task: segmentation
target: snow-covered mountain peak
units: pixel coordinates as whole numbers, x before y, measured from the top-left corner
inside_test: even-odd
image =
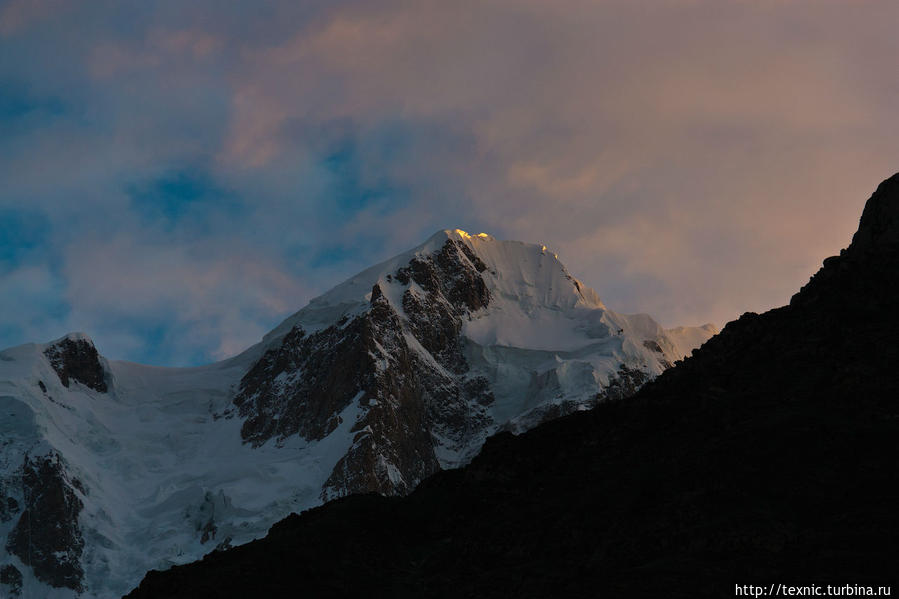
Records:
[[[436,232],[426,241],[416,249],[419,251],[432,251],[441,247],[448,239],[468,241],[474,240],[481,241],[496,241],[494,237],[486,233],[471,234],[461,229],[443,229]]]
[[[261,361],[244,380],[235,402],[247,420],[242,433],[254,444],[298,433],[315,438],[328,434],[337,421],[328,415],[348,404],[359,391],[362,400],[382,393],[398,397],[399,390],[387,391],[381,385],[421,385],[415,379],[433,379],[443,399],[429,399],[432,407],[446,401],[455,405],[453,418],[479,419],[480,436],[500,425],[521,431],[553,413],[590,406],[600,390],[611,385],[625,372],[635,380],[655,376],[713,335],[714,329],[685,328],[666,331],[650,315],[625,315],[606,308],[596,292],[576,279],[545,245],[499,240],[485,233],[472,235],[460,229],[445,229],[435,233],[422,244],[359,273],[308,304],[265,337]],[[321,397],[298,375],[331,381],[333,369],[357,369],[361,363],[367,371],[353,384],[341,379],[339,396]],[[457,438],[441,443],[436,456],[443,466],[467,459],[480,444]],[[311,395],[332,406],[327,413],[311,406],[290,404],[289,395]],[[309,413],[317,414],[314,426],[305,425]],[[332,347],[343,352],[335,362]],[[393,383],[375,382],[386,376]],[[410,388],[402,393],[420,394]]]
[[[470,234],[460,229],[444,229],[437,232],[420,245],[360,272],[322,295],[311,300],[307,306],[288,318],[264,338],[266,346],[281,338],[297,325],[309,332],[320,330],[347,316],[355,315],[368,308],[373,288],[377,285],[392,307],[402,313],[402,297],[408,284],[397,274],[424,261],[448,256],[446,248],[453,248],[454,259],[478,272],[490,295],[491,300],[487,312],[500,311],[507,315],[516,314],[523,318],[533,318],[540,312],[548,310],[554,312],[576,309],[606,309],[595,291],[572,276],[556,254],[543,245],[500,240],[486,233]]]
[[[543,245],[525,243],[517,241],[499,241],[492,237],[471,236],[462,240],[487,267],[484,277],[489,290],[506,300],[519,303],[526,310],[540,308],[562,310],[580,307],[591,309],[601,309],[605,307],[596,292],[572,276],[556,254]]]
[[[7,442],[0,450],[0,567],[8,580],[21,580],[22,597],[119,597],[149,569],[192,561],[216,547],[243,543],[263,534],[277,519],[338,496],[362,492],[403,495],[437,470],[467,463],[491,434],[504,429],[516,432],[607,399],[625,397],[711,336],[715,330],[703,328],[664,329],[648,315],[626,315],[609,310],[594,291],[570,275],[556,254],[545,247],[447,228],[420,245],[361,272],[313,300],[242,354],[220,363],[191,368],[162,368],[104,359],[87,335],[75,332],[47,344],[30,344],[0,352],[0,434]],[[14,588],[0,580],[0,595]]]

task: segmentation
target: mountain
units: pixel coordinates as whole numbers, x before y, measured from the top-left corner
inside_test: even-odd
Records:
[[[762,314],[745,313],[680,364],[662,374],[630,399],[602,402],[593,409],[556,419],[521,435],[496,434],[467,467],[435,474],[404,499],[357,494],[288,518],[274,526],[266,538],[165,572],[151,572],[129,598],[282,596],[299,592],[310,596],[471,597],[715,597],[770,594],[824,596],[832,584],[841,596],[876,595],[881,584],[895,584],[899,547],[899,379],[895,369],[899,356],[899,173],[881,184],[867,203],[851,246],[825,263],[788,305]],[[780,593],[779,584],[804,587]]]
[[[193,561],[206,553],[262,537],[272,524],[289,514],[353,493],[406,494],[434,472],[468,463],[490,435],[503,431],[517,434],[545,421],[630,394],[715,333],[713,326],[666,330],[647,315],[621,315],[606,308],[595,292],[571,276],[555,255],[544,247],[456,231],[440,231],[422,245],[363,272],[309,303],[244,353],[223,362],[195,368],[159,368],[105,359],[87,335],[72,334],[46,344],[28,344],[0,352],[0,407],[3,411],[0,469],[0,591],[26,597],[117,597],[135,586],[147,570]]]

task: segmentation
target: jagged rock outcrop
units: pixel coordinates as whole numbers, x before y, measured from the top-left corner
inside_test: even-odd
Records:
[[[24,499],[21,514],[6,543],[6,550],[31,567],[37,579],[55,587],[68,588],[77,591],[83,590],[84,571],[80,562],[84,546],[84,541],[78,519],[84,504],[78,496],[58,454],[52,454],[37,456],[25,456],[21,471],[21,481]]]
[[[322,499],[358,492],[374,492],[392,494],[408,492],[421,480],[439,468],[434,452],[416,370],[415,360],[406,342],[398,316],[383,296],[373,292],[371,308],[364,318],[369,327],[361,341],[371,362],[367,364],[367,385],[359,389],[358,404],[364,411],[352,427],[353,439],[350,449],[338,462],[323,487]]]
[[[6,588],[6,592],[11,597],[17,597],[21,596],[23,578],[21,573],[16,567],[11,564],[8,564],[0,567],[0,585],[4,585]]]
[[[466,376],[468,366],[462,351],[462,318],[489,303],[489,292],[480,274],[487,266],[463,244],[450,238],[434,255],[414,257],[408,265],[387,276],[403,285],[402,316],[391,305],[378,284],[373,285],[369,307],[360,314],[343,318],[336,323],[309,335],[298,325],[289,331],[278,346],[269,350],[243,379],[235,403],[245,421],[241,430],[245,440],[256,445],[298,434],[309,440],[323,439],[341,424],[345,410],[362,413],[351,426],[352,445],[333,469],[322,490],[323,500],[362,491],[402,495],[440,468],[434,444],[462,445],[466,431],[483,427],[488,421],[479,409],[490,402],[490,392],[484,378]],[[409,344],[417,344],[426,351],[414,351]]]
[[[374,362],[374,335],[372,318],[368,316],[347,320],[308,336],[301,327],[292,328],[278,347],[268,351],[241,381],[240,390],[234,401],[244,421],[241,432],[243,438],[257,446],[273,438],[281,439],[297,433],[313,441],[325,437],[338,426],[339,414],[354,398],[360,390],[373,386]]]
[[[425,588],[430,597],[544,597],[548,596],[719,597],[733,594],[735,584],[768,584],[772,581],[820,585],[863,586],[891,585],[899,558],[897,505],[899,501],[899,377],[893,374],[899,355],[899,243],[899,178],[898,174],[880,186],[867,205],[853,244],[838,257],[831,258],[787,306],[761,314],[747,313],[629,399],[600,402],[594,409],[554,420],[519,436],[504,433],[492,437],[468,467],[436,473],[406,498],[350,497],[281,521],[265,539],[167,572],[151,572],[129,597],[190,597],[199,592],[220,597],[271,594],[301,584],[305,592],[324,598],[360,594],[416,598]]]
[[[6,494],[4,481],[0,480],[0,523],[9,522],[16,515],[20,512],[20,507],[18,501],[13,497]]]
[[[75,380],[96,391],[103,392],[108,391],[104,370],[100,362],[99,354],[91,341],[81,336],[72,335],[64,338],[47,347],[44,352],[63,385],[68,388],[71,380]]]

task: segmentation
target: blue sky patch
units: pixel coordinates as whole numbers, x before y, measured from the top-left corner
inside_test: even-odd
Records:
[[[130,199],[132,208],[147,220],[162,220],[171,225],[185,218],[193,211],[199,209],[203,211],[221,211],[234,214],[242,211],[242,205],[234,195],[220,187],[202,170],[185,169],[171,172],[161,177],[137,184],[129,185],[126,191]]]
[[[0,208],[0,261],[13,262],[18,262],[24,254],[45,244],[50,227],[49,221],[44,215],[37,211]]]
[[[48,122],[67,114],[66,104],[59,98],[52,96],[40,97],[30,92],[25,85],[8,81],[0,81],[0,136],[8,136],[17,133],[23,133],[36,128],[46,126]]]

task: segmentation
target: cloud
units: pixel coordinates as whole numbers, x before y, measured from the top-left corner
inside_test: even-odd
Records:
[[[66,3],[61,0],[9,0],[0,10],[0,37],[6,37],[45,19],[64,10]]]
[[[59,298],[65,287],[64,281],[48,269],[30,265],[5,271],[0,274],[0,335],[9,339],[23,340],[48,340],[57,337],[56,331],[67,327],[67,316],[68,306]]]
[[[206,62],[222,49],[223,41],[211,33],[200,30],[162,30],[148,31],[145,41],[138,45],[120,41],[106,42],[92,48],[89,60],[89,70],[92,76],[99,79],[108,78],[124,74],[162,68],[169,69],[183,69],[185,60],[191,67]]]
[[[261,168],[272,158],[292,151],[294,123],[351,121],[361,137],[387,119],[439,125],[469,143],[465,149],[447,152],[442,140],[419,139],[421,160],[385,165],[394,181],[415,189],[438,189],[462,176],[461,197],[447,205],[474,213],[485,227],[516,238],[548,241],[566,256],[574,269],[614,298],[616,307],[654,311],[666,321],[728,320],[744,309],[763,309],[784,301],[821,258],[846,244],[867,191],[895,165],[897,123],[886,100],[897,89],[876,65],[899,50],[883,23],[899,13],[893,4],[867,2],[865,12],[837,3],[753,3],[667,2],[649,7],[632,3],[422,3],[339,10],[313,31],[301,30],[289,40],[249,52],[235,79],[235,105],[223,160],[238,167]],[[649,277],[678,299],[638,296],[630,291],[629,277]],[[426,191],[418,202],[431,204]]]
[[[171,246],[161,240],[128,234],[106,239],[89,239],[70,246],[65,253],[66,299],[74,308],[70,320],[77,322],[82,329],[93,331],[97,341],[108,335],[114,339],[120,326],[162,330],[168,353],[155,358],[174,358],[178,363],[195,357],[221,359],[245,350],[249,341],[259,340],[275,320],[309,298],[309,290],[287,275],[266,257],[238,244],[223,248],[209,242],[188,243]],[[103,347],[109,353],[132,348],[113,345]]]
[[[110,355],[172,363],[193,363],[240,350],[309,298],[357,270],[420,242],[436,229],[460,227],[548,245],[615,310],[650,312],[667,325],[717,322],[785,303],[825,257],[848,243],[867,194],[895,169],[899,148],[899,80],[893,72],[899,41],[892,31],[899,5],[886,1],[723,2],[704,0],[640,3],[611,0],[407,2],[398,0],[286,3],[152,3],[130,11],[108,2],[78,4],[61,19],[51,4],[8,3],[1,11],[0,81],[13,99],[0,98],[0,208],[29,209],[49,226],[34,256],[17,253],[8,272],[28,267],[47,273],[46,300],[71,306],[65,318],[48,316],[42,331],[79,322],[113,340]],[[20,342],[22,331],[4,338]]]

